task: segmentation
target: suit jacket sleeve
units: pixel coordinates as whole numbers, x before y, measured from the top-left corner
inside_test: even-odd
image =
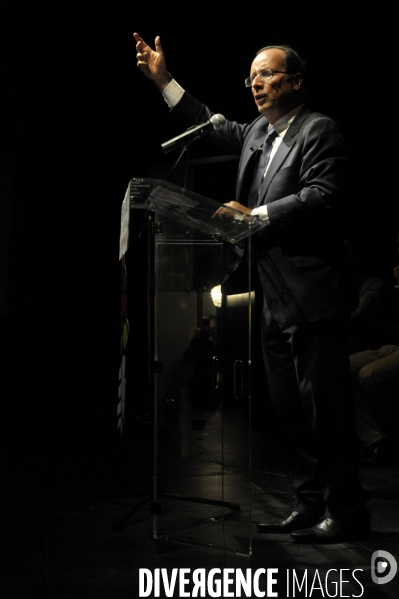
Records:
[[[241,154],[245,141],[253,128],[253,124],[242,124],[226,119],[225,126],[218,131],[211,131],[206,133],[204,137],[216,145],[231,153],[239,155]],[[180,123],[188,127],[202,123],[210,119],[214,113],[206,106],[198,101],[189,94],[185,92],[181,100],[171,111],[173,117],[177,119]]]

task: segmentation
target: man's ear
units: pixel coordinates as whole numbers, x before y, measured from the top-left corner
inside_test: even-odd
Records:
[[[299,91],[302,87],[303,83],[303,77],[301,73],[297,73],[294,75],[293,82],[293,87],[294,89]]]

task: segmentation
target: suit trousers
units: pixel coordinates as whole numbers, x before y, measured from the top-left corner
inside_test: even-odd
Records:
[[[269,393],[280,431],[281,448],[286,465],[289,481],[296,494],[295,509],[303,514],[319,517],[342,513],[365,502],[365,494],[360,482],[358,454],[355,430],[355,414],[350,375],[348,344],[348,316],[336,317],[321,321],[294,325],[281,330],[273,318],[264,299],[262,314],[262,346]]]

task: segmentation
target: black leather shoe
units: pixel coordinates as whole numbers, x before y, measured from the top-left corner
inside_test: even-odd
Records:
[[[304,515],[294,510],[287,518],[283,520],[266,522],[257,524],[257,529],[259,533],[276,534],[288,534],[294,531],[304,528],[308,528],[314,525],[318,519],[310,516]]]
[[[366,515],[361,517],[354,517],[351,519],[347,517],[342,517],[333,516],[321,519],[317,524],[309,528],[293,531],[290,536],[295,542],[304,543],[335,543],[352,540],[366,538],[370,532],[370,517]]]

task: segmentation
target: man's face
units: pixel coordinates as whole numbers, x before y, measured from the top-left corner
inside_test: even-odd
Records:
[[[286,70],[284,62],[284,52],[276,48],[271,48],[260,53],[254,60],[251,66],[250,75],[252,82],[252,92],[259,112],[268,118],[272,115],[276,118],[279,118],[291,110],[298,104],[296,92],[301,87],[301,78],[297,78],[294,82],[290,82],[286,74],[283,74]],[[283,73],[276,73],[270,78],[266,80],[259,75],[267,69],[274,71],[283,71]]]

